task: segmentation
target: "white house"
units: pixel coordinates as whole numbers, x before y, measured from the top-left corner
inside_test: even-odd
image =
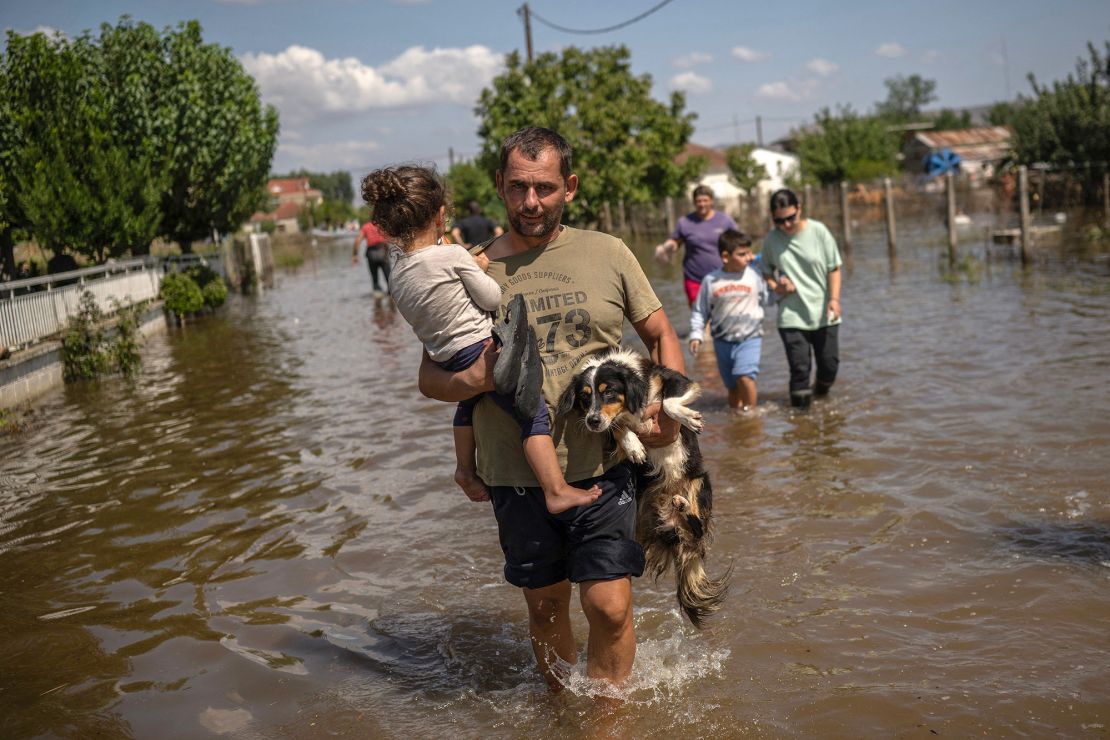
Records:
[[[728,167],[725,151],[688,143],[683,151],[676,159],[681,164],[694,155],[704,158],[708,163],[700,179],[688,185],[687,196],[691,198],[693,189],[699,185],[706,185],[713,189],[720,208],[734,217],[741,212],[741,200],[746,194],[738,186]],[[797,172],[800,164],[797,156],[784,152],[758,147],[752,150],[751,157],[766,169],[767,175],[758,185],[756,196],[762,202],[768,200],[771,193],[784,187],[786,178]]]

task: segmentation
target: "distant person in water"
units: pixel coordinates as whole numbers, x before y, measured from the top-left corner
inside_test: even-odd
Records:
[[[729,229],[736,230],[737,226],[730,216],[714,209],[714,191],[706,185],[698,185],[693,192],[694,211],[681,218],[669,238],[655,248],[656,259],[662,264],[669,264],[680,245],[685,249],[683,260],[684,287],[689,306],[694,303],[703,279],[711,272],[721,268],[722,264],[718,249],[718,241],[722,233]]]
[[[770,200],[773,228],[763,239],[762,271],[769,287],[780,299],[778,306],[778,329],[784,345],[790,372],[789,390],[792,407],[807,408],[814,396],[827,395],[836,379],[839,365],[838,331],[841,320],[841,258],[835,238],[823,223],[803,217],[802,207],[794,191],[783,189],[773,193]],[[816,382],[811,388],[811,374],[814,360],[816,364]]]
[[[451,231],[453,241],[466,247],[479,245],[489,241],[503,233],[503,229],[491,219],[482,214],[481,207],[477,201],[471,200],[468,205],[469,216],[457,221]]]
[[[361,243],[365,240],[366,246],[365,253],[374,291],[381,292],[383,288],[388,289],[390,269],[387,238],[372,221],[368,220],[361,228],[356,236],[352,250],[352,265],[358,265],[358,250]]]

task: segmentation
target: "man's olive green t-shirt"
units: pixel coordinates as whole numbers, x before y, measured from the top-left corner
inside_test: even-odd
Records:
[[[598,232],[564,227],[559,236],[549,244],[523,253],[490,261],[489,273],[502,287],[502,310],[518,292],[525,296],[530,324],[535,331],[544,368],[543,395],[552,408],[584,359],[592,355],[620,345],[625,320],[638,323],[662,307],[634,255],[620,239]],[[474,411],[478,475],[490,486],[535,486],[539,485],[524,456],[518,423],[485,396]],[[616,462],[605,450],[606,435],[587,432],[582,425],[555,418],[552,427],[556,449],[567,480],[573,482],[599,475]]]

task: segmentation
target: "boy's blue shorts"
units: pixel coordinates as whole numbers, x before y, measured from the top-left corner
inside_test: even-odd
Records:
[[[734,342],[713,338],[719,372],[726,387],[732,389],[736,387],[737,379],[741,377],[748,377],[754,379],[758,376],[761,353],[762,336],[754,336],[739,342]]]

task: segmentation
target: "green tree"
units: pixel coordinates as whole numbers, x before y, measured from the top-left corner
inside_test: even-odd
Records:
[[[236,229],[265,201],[264,189],[276,145],[279,117],[272,106],[262,106],[257,86],[228,48],[203,43],[201,25],[192,20],[167,33],[164,39],[167,66],[159,82],[174,110],[167,132],[170,154],[166,163],[169,184],[162,199],[163,234],[189,252],[193,241]]]
[[[86,34],[71,43],[37,34],[30,36],[9,35],[7,59],[18,78],[7,86],[14,124],[19,130],[20,145],[13,155],[12,179],[17,187],[13,194],[18,210],[38,241],[56,252],[67,247],[96,261],[124,254],[136,244],[148,244],[157,232],[159,183],[154,174],[152,153],[129,144],[120,121],[139,112],[114,104],[112,82],[104,72],[114,69],[116,60]]]
[[[876,112],[879,116],[896,121],[907,121],[920,117],[924,107],[938,98],[935,93],[936,82],[915,74],[908,77],[900,75],[883,80],[888,92],[885,100],[876,104]]]
[[[933,120],[934,130],[954,130],[970,128],[973,126],[970,112],[965,110],[959,113],[949,108],[944,108],[940,112]]]
[[[755,148],[755,144],[734,145],[726,149],[726,162],[739,187],[747,193],[751,193],[768,174],[765,167],[751,156]]]
[[[516,51],[507,56],[505,72],[493,80],[491,87],[482,91],[475,113],[480,117],[479,135],[484,145],[478,163],[486,172],[498,168],[499,143],[512,132],[527,125],[547,126],[563,135],[574,150],[574,170],[580,177],[579,194],[568,209],[568,218],[575,222],[596,222],[604,202],[646,203],[667,195],[678,195],[699,173],[700,161],[689,161],[681,166],[674,161],[692,135],[694,114],[685,112],[685,97],[673,92],[668,105],[650,98],[651,75],[633,76],[627,48],[620,46],[583,50],[568,46],[560,56],[553,53],[540,54],[533,63],[523,63]]]
[[[1092,44],[1088,43],[1088,57],[1077,60],[1076,71],[1065,79],[1048,85],[1039,84],[1033,75],[1029,76],[1035,97],[1025,101],[1013,118],[1016,139],[1015,156],[1020,163],[1029,164],[1042,162],[1062,166],[1090,163],[1110,163],[1110,42],[1106,42],[1103,54]]]
[[[497,194],[493,170],[486,170],[476,161],[461,161],[455,163],[446,174],[446,178],[455,209],[455,218],[468,216],[467,205],[470,201],[477,201],[482,207],[483,213],[499,223],[505,223],[505,209]]]
[[[989,109],[987,115],[987,119],[990,124],[994,126],[1007,126],[1012,125],[1020,109],[1021,105],[1005,101],[994,103]]]
[[[859,115],[849,106],[842,106],[835,115],[826,107],[815,116],[816,130],[799,136],[796,146],[803,173],[825,185],[846,180],[866,180],[895,173],[897,169],[898,137],[889,131],[887,122],[880,118]]]

